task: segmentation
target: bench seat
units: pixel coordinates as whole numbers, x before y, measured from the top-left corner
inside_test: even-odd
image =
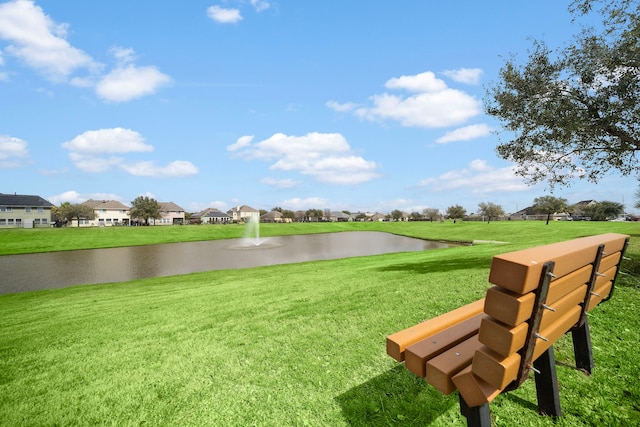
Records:
[[[553,354],[553,344],[566,333],[572,332],[577,366],[590,372],[592,358],[586,313],[611,296],[620,264],[629,239],[626,235],[607,233],[513,252],[493,257],[489,277],[490,286],[484,298],[387,336],[387,353],[397,361],[404,361],[407,368],[446,396],[458,390],[461,400],[461,410],[465,416],[482,413],[486,422],[488,408],[480,412],[479,407],[487,405],[501,393],[516,388],[527,379],[529,371],[535,363],[548,365],[545,381],[551,389],[547,394],[554,394],[550,408],[545,407],[540,411],[560,415],[559,403]]]

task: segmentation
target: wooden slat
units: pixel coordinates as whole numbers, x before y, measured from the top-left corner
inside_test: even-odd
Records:
[[[452,348],[427,362],[426,371],[426,378],[428,382],[443,394],[447,395],[454,391],[456,388],[451,378],[471,363],[474,353],[481,346],[476,335]]]
[[[477,334],[482,320],[488,318],[487,314],[481,313],[445,330],[424,339],[406,348],[405,355],[405,367],[418,376],[424,378],[426,375],[426,365],[427,361],[460,343]]]
[[[590,280],[593,267],[592,263],[557,279],[552,281],[550,285],[546,300],[546,305],[552,305],[561,298],[582,285],[586,284]]]
[[[473,407],[482,405],[486,403],[490,403],[502,390],[494,387],[472,373],[472,365],[469,365],[451,379],[461,395],[469,407]]]
[[[621,234],[609,233],[600,235],[581,238],[563,242],[546,245],[495,256],[492,261],[489,279],[490,283],[503,287],[519,294],[524,294],[531,291],[537,287],[543,264],[549,261],[555,261],[554,274],[560,277],[578,269],[594,261],[598,246],[604,244],[606,253],[611,253],[622,250],[627,237]]]
[[[613,285],[613,281],[609,281],[602,284],[598,287],[594,288],[593,292],[596,293],[591,296],[587,310],[587,312],[591,310],[610,294]]]
[[[387,336],[386,342],[387,354],[400,362],[404,360],[406,348],[411,345],[427,337],[442,331],[482,312],[484,304],[484,298],[433,318],[420,323],[411,327]]]
[[[544,311],[542,317],[539,328],[543,330],[549,326],[553,322],[557,320],[572,308],[581,304],[584,300],[588,285],[584,284],[559,300],[547,305],[556,311],[546,310]]]
[[[581,306],[575,306],[548,327],[540,330],[539,335],[546,338],[549,341],[545,341],[542,339],[537,339],[535,344],[532,361],[534,361],[552,345],[575,325],[580,318],[581,312]]]
[[[495,286],[488,289],[486,294],[484,312],[488,314],[492,317],[512,327],[522,323],[531,317],[532,312],[536,296],[532,293],[528,293],[524,295],[520,295],[501,288],[497,286]]]
[[[528,324],[524,322],[512,328],[507,325],[490,318],[483,320],[479,330],[479,341],[500,355],[506,356],[519,350],[524,346],[526,340],[528,328]]]
[[[605,256],[602,258],[599,266],[599,270],[601,271],[605,271],[613,267],[617,266],[620,262],[621,256],[621,252],[615,252],[615,253]]]
[[[514,353],[507,356],[503,356],[496,353],[487,347],[483,346],[475,352],[472,363],[472,372],[497,389],[503,389],[509,384],[516,379],[521,359],[520,354]]]

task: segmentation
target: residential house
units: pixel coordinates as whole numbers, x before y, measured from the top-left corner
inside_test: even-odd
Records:
[[[369,217],[369,221],[375,222],[379,222],[386,221],[387,219],[386,215],[379,213],[375,213]]]
[[[206,224],[225,224],[231,222],[232,220],[231,216],[217,209],[213,208],[208,208],[203,211],[196,213],[191,216],[191,222]]]
[[[283,214],[278,211],[274,210],[265,214],[260,217],[260,222],[267,223],[280,223],[284,222],[283,218]]]
[[[40,227],[49,227],[52,222],[52,212],[53,204],[39,196],[31,195],[4,194],[0,193],[0,228],[19,227],[27,228]]]
[[[160,212],[161,218],[153,221],[153,225],[177,225],[185,223],[185,212],[183,208],[172,202],[157,202],[160,207]]]
[[[352,221],[352,220],[351,216],[343,212],[339,211],[331,211],[330,213],[329,220],[332,222],[348,222]]]
[[[108,226],[129,225],[130,221],[129,212],[130,208],[119,201],[111,200],[97,200],[89,199],[81,204],[89,206],[93,209],[96,217],[92,220],[84,218],[85,219],[80,219],[80,226]],[[73,220],[71,226],[78,226],[77,220]]]
[[[227,213],[232,219],[232,221],[237,222],[248,222],[252,220],[258,222],[259,222],[260,218],[260,211],[246,205],[242,205],[231,209]]]

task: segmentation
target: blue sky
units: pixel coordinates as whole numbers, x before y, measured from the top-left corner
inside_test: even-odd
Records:
[[[474,213],[480,202],[498,203],[509,213],[530,205],[536,197],[550,194],[543,185],[530,187],[512,173],[513,166],[495,154],[499,124],[482,112],[486,87],[497,80],[499,70],[510,53],[524,60],[532,36],[556,47],[568,42],[579,30],[567,11],[568,1],[544,0],[533,2],[498,0],[477,1],[287,0],[135,1],[21,0],[0,2],[0,175],[0,193],[37,194],[55,203],[78,203],[90,198],[118,200],[127,204],[140,194],[176,203],[192,213],[210,206],[225,210],[242,203],[266,211],[277,206],[294,210],[310,208],[388,213],[396,208],[408,212],[459,205]],[[632,177],[609,176],[597,185],[581,181],[552,193],[573,203],[587,199],[623,202],[631,213],[638,181]]]

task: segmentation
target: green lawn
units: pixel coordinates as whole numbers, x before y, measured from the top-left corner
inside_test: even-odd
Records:
[[[263,225],[261,235],[357,230],[379,230],[425,238],[458,241],[488,240],[508,243],[456,247],[448,249],[195,274],[0,296],[0,426],[104,425],[203,426],[314,426],[461,425],[457,396],[442,396],[385,354],[385,335],[484,296],[491,256],[525,247],[591,234],[617,232],[633,235],[628,255],[637,260],[640,254],[639,223],[575,223],[513,222],[440,224],[414,223]],[[555,346],[564,415],[557,421],[536,415],[533,380],[514,392],[499,396],[491,405],[495,426],[640,425],[640,317],[640,282],[636,260],[623,266],[632,275],[622,276],[613,298],[592,311],[590,318],[596,368],[591,378],[573,369],[571,341],[565,337]],[[97,229],[0,230],[0,248],[7,253],[241,237],[243,226],[186,226]]]

